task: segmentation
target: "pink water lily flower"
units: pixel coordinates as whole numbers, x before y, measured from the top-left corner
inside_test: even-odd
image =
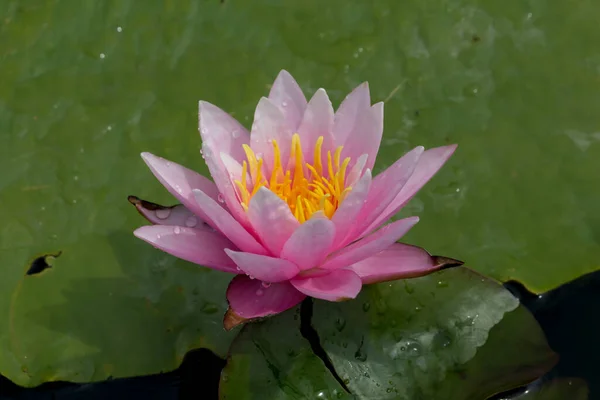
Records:
[[[244,321],[276,314],[295,306],[307,296],[332,301],[356,298],[363,284],[421,276],[440,269],[455,261],[431,256],[422,248],[395,242],[419,221],[417,217],[410,217],[381,226],[402,208],[441,167],[454,152],[455,144],[426,150],[417,146],[373,179],[372,171],[383,133],[383,102],[371,106],[368,85],[363,83],[347,96],[335,113],[325,90],[319,88],[309,102],[289,72],[281,71],[266,98],[259,100],[250,132],[228,114],[210,103],[200,101],[199,116],[203,155],[214,182],[182,166],[148,153],[141,155],[159,181],[182,203],[177,207],[167,208],[132,198],[137,207],[154,225],[137,228],[135,235],[156,247],[177,257],[210,268],[235,274],[226,292],[230,308],[224,317],[224,327],[229,329]]]

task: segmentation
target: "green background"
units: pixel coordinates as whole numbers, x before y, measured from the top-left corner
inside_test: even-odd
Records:
[[[534,291],[545,291],[598,267],[597,255],[600,248],[600,116],[596,108],[600,96],[599,3],[589,0],[575,3],[539,0],[509,3],[499,0],[390,0],[373,2],[356,0],[154,1],[7,1],[0,3],[0,294],[0,371],[21,384],[57,379],[86,380],[155,372],[176,367],[188,349],[204,345],[223,357],[234,334],[222,335],[223,292],[229,276],[197,268],[155,250],[131,236],[131,230],[144,223],[125,198],[130,194],[168,205],[173,201],[140,160],[139,152],[149,151],[206,173],[198,152],[197,103],[201,98],[220,106],[249,127],[256,104],[282,67],[293,73],[308,97],[320,87],[326,88],[336,106],[358,83],[369,80],[373,101],[385,101],[385,131],[377,168],[378,172],[415,145],[431,147],[457,142],[460,148],[448,164],[401,213],[421,216],[421,221],[404,240],[424,247],[433,253],[460,259],[480,272],[499,279],[519,279]],[[23,278],[24,271],[36,256],[62,251],[53,268],[37,276]]]

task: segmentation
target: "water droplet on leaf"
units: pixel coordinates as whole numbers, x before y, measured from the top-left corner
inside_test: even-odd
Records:
[[[364,312],[368,312],[371,306],[369,302],[365,302],[362,307],[362,308]]]
[[[336,329],[341,332],[345,327],[346,325],[346,321],[344,318],[340,317],[336,319],[335,324]]]

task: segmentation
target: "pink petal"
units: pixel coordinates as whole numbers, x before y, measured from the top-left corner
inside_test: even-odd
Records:
[[[224,318],[224,326],[227,331],[248,320],[263,317],[280,313],[295,306],[303,300],[306,296],[298,291],[288,282],[274,283],[267,287],[259,280],[255,279],[253,280],[244,275],[237,275],[231,282],[227,290],[227,297],[230,308],[227,312]]]
[[[430,180],[452,155],[456,149],[458,145],[450,145],[427,150],[421,156],[413,173],[400,192],[378,217],[367,226],[360,234],[361,237],[375,229],[394,215]]]
[[[225,203],[232,216],[243,226],[247,228],[249,227],[246,213],[239,201],[236,191],[225,167],[221,159],[220,154],[216,154],[212,151],[211,147],[203,143],[203,152],[205,161],[220,193],[216,198],[219,204]]]
[[[286,124],[290,131],[296,131],[299,125],[307,105],[306,99],[300,87],[291,75],[283,69],[278,75],[269,93],[269,98],[283,113]]]
[[[362,177],[364,168],[369,155],[363,153],[356,161],[350,170],[347,176],[346,181],[346,186],[352,186]]]
[[[291,143],[292,131],[288,126],[280,109],[270,100],[264,97],[260,99],[255,112],[251,133],[251,147],[258,158],[262,158],[264,161],[263,165],[267,174],[270,175],[274,161],[273,139],[277,142],[281,153],[281,161],[283,166],[286,166],[289,158]]]
[[[314,149],[318,138],[323,135],[323,140],[321,165],[327,165],[327,151],[334,153],[333,142],[333,134],[334,114],[333,107],[324,89],[318,89],[309,102],[298,130],[301,139],[302,151],[306,162],[312,165],[314,158]]]
[[[351,131],[353,130],[359,115],[366,112],[370,109],[370,97],[368,83],[366,82],[360,85],[351,92],[343,101],[335,114],[334,129],[333,133],[336,147],[343,145],[346,143]]]
[[[302,270],[310,269],[320,264],[331,251],[331,247],[335,234],[335,228],[334,223],[325,217],[312,217],[297,228],[286,242],[281,252],[281,257],[295,263]]]
[[[401,191],[411,176],[424,150],[422,146],[418,146],[403,156],[383,172],[374,178],[370,190],[366,203],[352,231],[346,238],[346,243],[355,239],[382,213]]]
[[[330,301],[341,301],[354,298],[358,295],[362,287],[362,282],[359,276],[352,271],[340,269],[340,270],[331,271],[329,274],[315,277],[296,279],[290,281],[295,288],[308,296]]]
[[[128,199],[130,203],[134,205],[140,214],[153,224],[176,226],[184,226],[192,228],[199,227],[208,227],[208,225],[196,216],[184,206],[180,204],[168,207],[163,206],[147,201],[140,199],[135,196],[129,196]]]
[[[383,227],[374,233],[344,248],[329,258],[321,267],[324,269],[336,269],[349,266],[383,251],[399,239],[417,223],[419,219],[418,217],[411,217],[393,222]]]
[[[373,107],[360,112],[356,117],[355,123],[345,143],[341,154],[343,159],[347,157],[351,158],[350,166],[353,166],[356,160],[363,154],[367,154],[366,168],[373,169],[383,133],[383,103],[376,103]]]
[[[337,250],[339,243],[340,245],[351,230],[352,226],[358,223],[356,219],[365,205],[367,197],[369,193],[372,178],[371,176],[371,172],[368,168],[365,173],[352,189],[335,212],[331,220],[335,226],[336,236],[332,247]]]
[[[229,154],[234,159],[239,162],[246,158],[242,145],[249,144],[249,133],[241,124],[223,110],[205,101],[199,101],[199,127],[203,143],[205,143],[210,146],[214,153],[218,154],[222,152]]]
[[[212,199],[203,192],[199,190],[194,190],[193,193],[198,206],[202,210],[204,214],[208,216],[207,222],[213,226],[218,230],[239,248],[244,251],[260,254],[267,254],[265,248],[257,242],[255,238],[242,227],[239,222],[235,220],[231,214],[222,208]]]
[[[400,279],[412,278],[426,275],[439,270],[449,265],[461,265],[460,261],[446,259],[442,257],[434,257],[420,247],[399,243],[394,243],[388,248],[373,256],[351,265],[349,268],[359,275],[362,280],[363,284],[368,284]]]
[[[180,165],[149,153],[141,153],[143,159],[156,177],[165,187],[174,196],[191,211],[205,221],[206,217],[199,208],[196,203],[192,193],[192,189],[199,189],[206,193],[210,198],[217,199],[219,193],[214,183],[197,173]]]
[[[226,153],[220,153],[219,155],[223,164],[228,175],[232,185],[234,184],[234,181],[241,181],[242,165]],[[250,185],[249,173],[246,176],[246,181],[247,185]]]
[[[298,274],[299,270],[298,266],[289,261],[283,259],[249,253],[232,251],[233,250],[225,250],[227,254],[242,271],[250,277],[258,279],[262,281],[271,283],[285,281],[294,277]]]
[[[234,262],[225,254],[225,249],[236,249],[235,245],[218,233],[213,231],[175,226],[157,225],[151,226],[143,226],[134,231],[135,236],[149,243],[155,247],[172,255],[190,262],[218,270],[233,273],[237,273],[237,268]]]
[[[272,255],[279,256],[285,243],[300,224],[297,219],[293,216],[289,207],[286,203],[275,194],[265,187],[261,187],[250,201],[248,212],[248,217],[253,228]]]

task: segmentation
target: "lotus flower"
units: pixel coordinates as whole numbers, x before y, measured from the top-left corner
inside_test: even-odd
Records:
[[[132,198],[139,211],[154,224],[136,229],[135,235],[156,247],[179,258],[213,269],[235,274],[226,292],[229,307],[223,322],[226,330],[245,321],[279,313],[296,305],[307,296],[330,301],[338,301],[355,298],[364,284],[421,276],[440,269],[455,261],[431,256],[422,248],[395,242],[419,221],[417,217],[410,217],[381,226],[402,208],[441,167],[456,149],[455,144],[426,150],[417,146],[373,179],[372,172],[383,133],[383,102],[371,106],[368,85],[363,83],[347,96],[335,113],[325,90],[319,88],[308,103],[299,86],[289,73],[282,71],[275,80],[268,97],[259,101],[250,132],[224,111],[209,103],[200,100],[199,119],[203,155],[214,182],[180,165],[148,153],[141,155],[159,181],[181,202],[179,206],[168,208]]]

